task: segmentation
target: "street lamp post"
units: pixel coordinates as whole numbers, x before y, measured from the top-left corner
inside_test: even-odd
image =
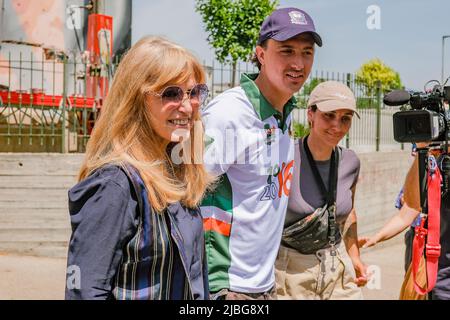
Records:
[[[442,37],[442,65],[441,80],[441,84],[443,84],[444,80],[444,47],[445,49],[444,43],[445,45],[445,40],[446,38],[450,38],[450,35],[445,35],[443,36]]]

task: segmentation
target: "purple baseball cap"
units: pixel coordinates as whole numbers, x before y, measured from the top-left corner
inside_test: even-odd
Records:
[[[322,40],[319,34],[315,30],[314,23],[311,17],[304,11],[296,8],[291,7],[289,8],[284,8],[273,11],[272,14],[265,19],[261,27],[258,41],[258,45],[268,39],[273,39],[279,41],[284,41],[303,33],[310,33],[312,36],[316,44],[320,47],[322,46]]]

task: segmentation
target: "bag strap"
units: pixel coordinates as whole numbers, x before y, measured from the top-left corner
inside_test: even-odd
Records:
[[[440,218],[441,196],[441,175],[437,165],[428,169],[428,216],[425,215],[421,220],[421,224],[415,228],[415,235],[413,243],[412,270],[415,289],[417,293],[424,295],[431,291],[435,286],[437,277],[439,257],[441,252],[440,239]],[[419,285],[416,280],[416,276],[418,272],[419,264],[424,252],[425,249],[426,262],[427,284],[424,288]],[[428,228],[425,227],[425,223],[428,218]],[[433,164],[433,160],[429,162]]]
[[[330,163],[330,167],[328,184],[328,188],[326,188],[324,183],[318,170],[315,160],[314,160],[308,145],[307,142],[309,135],[304,138],[303,143],[306,155],[310,166],[313,172],[313,175],[323,195],[326,195],[326,202],[328,206],[334,205],[336,201],[337,189],[338,168],[339,160],[339,154],[336,148],[332,151]]]
[[[313,175],[322,192],[322,194],[326,194],[327,207],[329,210],[328,220],[329,232],[329,243],[332,248],[332,255],[335,255],[335,249],[337,228],[336,221],[336,208],[337,186],[338,173],[339,159],[339,153],[337,147],[333,150],[331,155],[329,177],[328,186],[328,190],[327,190],[319,172],[315,161],[312,155],[307,142],[309,135],[304,138],[303,142],[308,161],[313,172]]]

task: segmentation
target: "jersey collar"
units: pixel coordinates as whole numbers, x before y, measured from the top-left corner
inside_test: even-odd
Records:
[[[263,121],[273,116],[282,118],[284,122],[293,109],[296,108],[297,102],[295,97],[291,97],[291,98],[285,105],[283,109],[283,115],[273,107],[261,93],[254,81],[257,77],[258,73],[253,74],[249,74],[243,73],[240,80],[240,84],[253,106],[255,110],[258,114],[261,120]]]

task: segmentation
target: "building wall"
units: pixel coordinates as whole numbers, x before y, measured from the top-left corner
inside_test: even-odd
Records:
[[[361,162],[361,170],[356,192],[355,206],[358,218],[358,230],[360,234],[373,234],[398,211],[394,206],[396,197],[403,185],[405,178],[413,159],[408,151],[396,151],[394,152],[375,152],[359,154]]]
[[[83,159],[83,154],[38,154],[0,153],[0,211],[0,252],[11,252],[29,255],[64,257],[67,253],[67,246],[70,235],[70,224],[67,205],[67,190],[76,182],[76,175]],[[396,212],[394,201],[402,185],[411,160],[409,152],[371,153],[359,154],[361,162],[361,168],[356,197],[356,207],[358,218],[358,228],[360,234],[373,234]],[[395,241],[401,241],[401,237],[397,237]],[[394,243],[390,241],[388,245]]]

